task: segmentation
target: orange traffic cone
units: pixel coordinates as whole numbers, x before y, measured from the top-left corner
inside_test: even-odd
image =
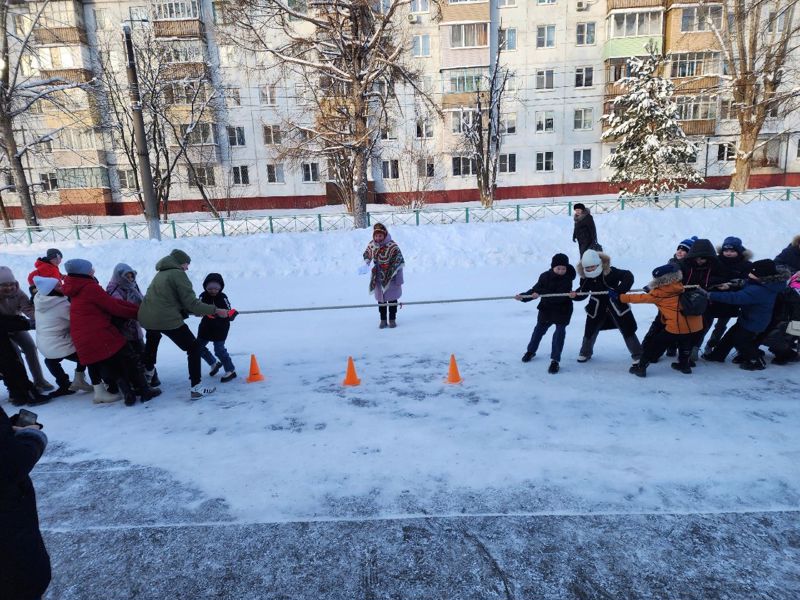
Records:
[[[260,371],[255,355],[251,353],[250,366],[250,370],[249,375],[246,380],[247,383],[251,383],[255,382],[264,381],[264,376],[260,372]]]
[[[353,358],[348,356],[348,361],[345,378],[342,385],[349,386],[356,386],[360,385],[361,381],[357,376],[355,368]]]
[[[463,380],[460,375],[454,354],[451,354],[449,368],[448,376],[445,383],[452,384],[460,384]]]

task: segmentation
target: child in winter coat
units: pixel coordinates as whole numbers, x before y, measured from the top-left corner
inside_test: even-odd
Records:
[[[627,303],[651,303],[657,306],[663,327],[660,331],[645,340],[640,362],[630,368],[630,372],[640,377],[645,377],[648,365],[659,357],[670,343],[675,343],[678,348],[678,360],[671,367],[688,375],[692,373],[689,361],[695,335],[703,326],[701,316],[687,316],[682,313],[680,307],[680,297],[684,290],[682,282],[682,273],[676,265],[669,263],[653,270],[652,275],[653,279],[647,286],[648,292],[643,294],[633,294],[627,293],[618,295],[619,301]],[[617,296],[616,292],[608,292],[612,297]]]
[[[59,270],[59,266],[63,258],[61,251],[55,248],[47,249],[45,256],[37,259],[35,262],[35,268],[28,276],[27,280],[32,298],[37,292],[33,278],[37,276],[49,278],[54,278],[63,281],[63,276]]]
[[[0,267],[0,313],[9,316],[22,315],[35,322],[35,311],[34,306],[26,294],[20,288],[10,268],[6,267]],[[52,391],[55,387],[45,379],[34,340],[28,331],[17,331],[9,335],[10,339],[23,353],[36,389],[40,392]]]
[[[788,246],[781,251],[774,259],[776,264],[785,266],[793,273],[800,271],[800,235],[796,235]]]
[[[554,374],[558,372],[566,333],[566,328],[570,321],[573,310],[573,301],[569,296],[544,298],[539,301],[537,322],[526,350],[522,357],[522,362],[528,362],[534,357],[543,337],[551,325],[555,325],[555,332],[552,337],[551,356],[551,362],[547,372]],[[560,253],[553,256],[551,262],[551,269],[541,274],[536,284],[527,291],[515,296],[518,301],[527,302],[537,299],[540,295],[555,294],[572,294],[572,283],[576,277],[576,271],[565,254]]]
[[[373,237],[363,254],[365,264],[360,267],[359,274],[365,274],[370,271],[369,266],[372,262],[369,292],[374,294],[375,298],[379,304],[380,321],[379,325],[380,329],[396,327],[396,317],[399,299],[402,293],[404,260],[399,247],[392,239],[386,227],[381,223],[376,223],[373,228]]]
[[[713,291],[709,293],[710,301],[736,305],[742,309],[735,325],[729,329],[711,353],[703,356],[707,361],[724,362],[731,349],[736,348],[740,358],[740,368],[747,370],[762,370],[766,366],[760,358],[756,340],[758,334],[766,330],[770,323],[777,295],[785,288],[790,273],[777,269],[774,260],[764,259],[754,262],[745,286],[740,291]]]
[[[800,353],[797,348],[800,344],[800,333],[797,328],[800,323],[800,270],[790,277],[787,288],[780,292],[776,300],[772,321],[769,328],[760,343],[767,346],[774,355],[772,363],[778,365],[784,365],[794,362],[800,361]],[[789,330],[790,323],[794,323],[793,330]]]
[[[217,273],[209,273],[203,283],[204,290],[198,297],[204,303],[213,305],[218,309],[224,309],[229,311],[229,317],[222,317],[215,314],[202,317],[198,330],[197,337],[201,350],[201,356],[212,368],[209,374],[214,377],[222,367],[224,371],[220,381],[224,383],[231,381],[237,376],[234,365],[225,344],[229,332],[230,324],[236,313],[232,309],[227,295],[223,293],[224,281],[221,275]],[[213,354],[206,348],[209,342],[213,343],[214,350]]]

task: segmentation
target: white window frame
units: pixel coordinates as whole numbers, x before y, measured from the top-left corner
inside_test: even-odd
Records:
[[[399,159],[385,159],[381,161],[381,173],[383,180],[389,181],[392,180],[397,180],[400,178],[399,165]]]
[[[575,68],[575,88],[589,88],[594,87],[594,70],[593,66],[584,66]]]
[[[535,168],[536,172],[552,172],[555,170],[554,151],[544,151],[542,152],[537,152],[535,156],[536,163],[535,164]],[[547,168],[548,160],[550,164],[550,169]],[[539,167],[541,163],[542,168]]]
[[[504,113],[500,115],[499,126],[499,131],[501,135],[515,135],[517,132],[517,113]]]
[[[516,173],[516,153],[502,153],[498,155],[498,172],[505,174],[511,174]]]
[[[132,169],[117,169],[120,185],[120,189],[136,189],[136,180],[137,182],[136,172]]]
[[[590,131],[594,128],[593,108],[575,108],[573,115],[573,131]],[[580,127],[575,127],[579,120],[580,120]],[[588,114],[588,120],[586,119]]]
[[[576,24],[576,46],[584,47],[585,46],[592,46],[596,45],[596,22],[581,22]],[[590,37],[592,41],[588,41]]]
[[[735,161],[736,157],[736,144],[733,142],[724,142],[718,144],[717,157],[717,162],[731,162]]]
[[[539,91],[546,90],[555,90],[554,79],[554,69],[540,69],[535,71],[535,90]],[[549,81],[551,85],[549,87],[547,86],[548,80],[548,73],[549,75]],[[539,86],[540,78],[543,84],[542,88]]]
[[[536,49],[543,49],[554,48],[556,44],[556,24],[548,24],[546,25],[538,25],[536,31]]]
[[[580,149],[573,150],[573,170],[591,170],[592,166],[592,152],[590,148],[584,148]]]
[[[246,146],[246,141],[245,128],[241,126],[227,126],[226,131],[228,138],[229,147],[242,147]]]
[[[471,109],[459,109],[451,111],[451,132],[454,134],[460,134],[465,133],[465,129],[473,124],[476,115],[476,111]]]
[[[284,168],[282,163],[267,163],[266,167],[267,173],[267,183],[273,185],[280,184],[284,184],[285,182]]]
[[[509,28],[503,28],[499,30],[499,42],[500,46],[503,50],[512,52],[517,50],[517,27],[511,27]]]
[[[513,7],[517,6],[517,0],[498,0],[497,4],[498,8],[506,8]]]
[[[198,188],[202,185],[204,187],[215,186],[216,184],[215,170],[213,166],[209,165],[194,166],[194,173],[191,168],[188,171],[188,176],[189,186]]]
[[[483,48],[489,46],[488,23],[484,22],[479,22],[475,23],[466,23],[450,25],[450,49],[456,49]]]
[[[688,33],[712,31],[715,29],[720,30],[722,26],[722,19],[723,13],[721,5],[709,5],[707,6],[688,7],[682,9],[680,21],[680,33]]]
[[[413,14],[426,14],[430,12],[430,0],[412,0],[410,6],[410,12]]]
[[[232,185],[239,186],[250,186],[249,171],[249,167],[246,165],[235,165],[237,166],[232,166],[231,171]]]
[[[415,127],[415,139],[430,139],[434,137],[434,129],[433,124],[429,118],[425,117],[422,117],[417,119]]]
[[[268,84],[263,86],[259,90],[259,98],[260,104],[268,106],[277,106],[277,84]]]
[[[58,190],[59,188],[59,184],[57,174],[56,172],[48,172],[44,173],[39,173],[39,183],[41,184],[42,190],[46,192]]]
[[[318,183],[320,180],[319,167],[319,163],[315,162],[301,162],[302,183]]]
[[[263,126],[263,141],[265,145],[278,145],[282,144],[282,140],[283,134],[280,125],[274,124],[267,124]]]
[[[650,37],[663,35],[663,10],[641,10],[633,12],[619,12],[611,14],[607,19],[607,35],[609,39],[615,38],[638,37]],[[645,27],[640,21],[640,15],[647,15]],[[621,30],[617,27],[620,26]]]
[[[538,134],[555,133],[555,110],[546,110],[544,111],[535,111],[535,132]],[[548,128],[548,124],[551,126]]]
[[[420,34],[412,36],[412,56],[416,58],[429,57],[431,56],[430,34]]]
[[[478,170],[477,165],[477,160],[478,159],[463,155],[454,155],[451,160],[452,172],[454,177],[466,177],[475,176]],[[455,167],[457,163],[459,166],[459,171],[457,174]],[[466,170],[463,168],[466,164]]]
[[[426,157],[417,159],[417,177],[426,179],[435,177],[435,161],[434,157]]]

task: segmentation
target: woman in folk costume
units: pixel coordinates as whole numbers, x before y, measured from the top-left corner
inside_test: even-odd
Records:
[[[363,275],[370,271],[368,266],[372,263],[369,291],[374,294],[375,298],[379,304],[380,321],[379,328],[395,328],[398,305],[398,300],[402,293],[404,259],[399,246],[393,241],[386,227],[381,223],[376,223],[373,228],[373,237],[363,255],[365,263],[359,270]]]

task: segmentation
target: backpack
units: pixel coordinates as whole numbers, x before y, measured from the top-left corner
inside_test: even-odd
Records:
[[[700,288],[686,290],[681,293],[679,300],[680,306],[680,311],[686,316],[699,316],[704,314],[708,307],[709,303],[707,293]]]

